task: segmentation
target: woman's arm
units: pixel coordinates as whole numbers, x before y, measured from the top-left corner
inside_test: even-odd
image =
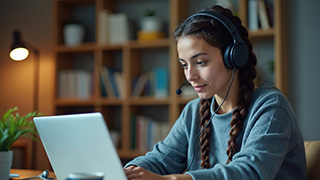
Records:
[[[129,180],[192,180],[191,176],[185,174],[181,174],[163,175],[159,175],[146,170],[140,167],[130,166],[124,169],[124,170],[128,179]]]
[[[154,146],[152,151],[148,152],[146,155],[135,158],[134,160],[127,163],[125,167],[132,166],[130,165],[137,166],[142,167],[142,168],[157,174],[163,175],[174,174],[178,174],[182,173],[186,170],[188,161],[188,151],[189,143],[192,139],[194,137],[190,135],[190,131],[194,131],[195,127],[192,127],[195,122],[198,115],[198,109],[199,99],[195,99],[187,104],[179,117],[171,129],[171,130],[166,138],[158,143]]]

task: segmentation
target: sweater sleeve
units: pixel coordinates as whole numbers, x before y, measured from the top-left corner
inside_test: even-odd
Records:
[[[292,116],[287,111],[287,110],[281,107],[268,107],[254,113],[254,115],[250,117],[252,121],[245,125],[244,129],[246,129],[243,135],[242,142],[240,142],[241,146],[239,152],[234,155],[232,160],[228,165],[220,163],[214,165],[211,169],[190,171],[185,173],[190,175],[194,180],[207,179],[217,180],[228,179],[248,179],[261,179],[265,180],[280,179],[304,179],[304,174],[302,173],[293,171],[295,164],[304,158],[298,155],[290,160],[284,163],[284,159],[288,157],[288,151],[300,151],[295,149],[291,142],[296,140],[291,139],[292,129]],[[286,176],[281,177],[282,173]],[[298,154],[302,155],[304,154],[300,153]]]
[[[159,142],[154,146],[152,151],[148,152],[146,155],[138,157],[131,161],[132,162],[127,163],[125,167],[132,165],[141,167],[152,172],[163,175],[170,174],[178,173],[182,173],[185,169],[186,165],[187,147],[187,138],[185,124],[185,114],[183,111],[182,113],[173,126],[167,136],[164,140]]]

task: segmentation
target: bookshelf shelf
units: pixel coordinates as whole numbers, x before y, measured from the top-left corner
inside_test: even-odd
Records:
[[[134,49],[142,49],[159,48],[166,48],[170,47],[171,43],[172,44],[168,38],[166,39],[153,40],[139,41],[140,40],[131,41],[127,44],[129,48]]]
[[[92,99],[93,100],[81,100],[69,98],[65,99],[56,99],[55,104],[57,106],[83,106],[94,105],[95,103],[96,102]]]
[[[131,105],[168,105],[170,103],[170,99],[168,98],[163,98],[159,99],[161,98],[147,97],[140,97],[138,98],[131,98],[129,102],[130,102]]]
[[[185,104],[196,97],[185,97],[176,95],[175,91],[185,79],[177,60],[176,44],[172,36],[174,30],[181,19],[186,18],[186,14],[194,13],[195,9],[189,12],[188,1],[182,0],[171,0],[155,1],[161,3],[165,2],[164,12],[168,12],[168,19],[165,19],[167,25],[166,29],[168,37],[161,39],[147,41],[131,40],[125,43],[115,44],[107,44],[103,45],[97,41],[100,39],[99,30],[99,12],[107,9],[114,13],[117,13],[117,3],[123,4],[130,3],[141,3],[143,0],[123,0],[119,1],[99,0],[54,0],[54,32],[55,74],[55,82],[54,105],[55,114],[62,114],[88,112],[98,111],[107,116],[106,120],[107,124],[117,124],[121,137],[121,142],[118,149],[118,153],[121,158],[129,159],[143,154],[146,152],[131,148],[131,141],[132,129],[131,125],[133,115],[144,114],[151,116],[156,119],[167,122],[171,125],[175,122]],[[250,36],[255,44],[257,42],[262,43],[271,41],[274,50],[275,70],[274,76],[276,86],[286,94],[287,90],[287,57],[286,53],[285,28],[286,16],[285,9],[285,0],[273,0],[274,4],[274,27],[267,30],[250,31]],[[167,98],[157,98],[153,96],[147,96],[143,95],[136,97],[131,97],[133,83],[133,79],[142,74],[153,70],[158,67],[168,69],[169,76],[168,85],[169,90]],[[92,86],[92,91],[90,97],[84,100],[80,100],[75,98],[60,98],[59,93],[59,72],[80,69],[89,71],[92,75],[90,86]],[[71,18],[76,18],[82,20],[85,25],[87,25],[90,31],[87,39],[81,45],[72,47],[64,45],[63,40],[63,22]],[[123,94],[119,97],[102,96],[101,76],[100,71],[103,67],[118,70],[122,75]],[[238,10],[240,18],[246,20],[248,17],[248,0],[238,0]],[[142,4],[152,3],[153,0],[143,2]]]
[[[122,99],[114,98],[103,98],[98,101],[102,104],[100,105],[121,105],[123,104],[123,100]]]
[[[270,29],[264,30],[250,31],[250,35],[251,35],[253,39],[262,38],[272,38],[274,36],[275,32],[276,31],[272,28]]]

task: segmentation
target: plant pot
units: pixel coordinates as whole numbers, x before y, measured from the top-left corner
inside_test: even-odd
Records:
[[[162,23],[160,19],[154,16],[147,16],[142,18],[140,24],[141,22],[141,30],[144,31],[149,31],[160,32],[162,29]]]
[[[13,151],[1,151],[0,154],[0,179],[3,180],[8,180],[9,178],[10,170],[12,165]]]
[[[65,45],[69,46],[73,46],[82,44],[83,43],[84,35],[84,26],[80,24],[68,24],[66,25],[65,25],[63,30],[64,36],[64,41]]]

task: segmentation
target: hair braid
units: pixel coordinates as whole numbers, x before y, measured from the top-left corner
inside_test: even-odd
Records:
[[[210,135],[211,129],[209,124],[203,131],[200,136],[201,157],[201,166],[203,169],[207,169],[211,167],[209,160],[210,145],[209,143],[210,139]],[[208,122],[210,119],[211,114],[210,111],[210,107],[212,98],[208,99],[201,99],[200,116],[200,130],[202,130]]]
[[[239,97],[236,108],[234,109],[233,113],[233,117],[230,124],[231,125],[231,129],[229,133],[230,137],[228,144],[227,153],[228,157],[227,164],[231,161],[233,156],[239,149],[238,150],[238,145],[236,143],[237,138],[242,128],[243,122],[247,115],[249,106],[251,102],[251,94],[254,89],[254,81],[253,81],[256,76],[256,71],[255,67],[257,60],[255,55],[252,50],[252,44],[248,39],[247,37],[242,37],[245,42],[247,43],[249,51],[249,59],[247,60],[251,61],[244,67],[239,69],[238,71],[239,77]],[[239,29],[243,30],[242,28]]]

